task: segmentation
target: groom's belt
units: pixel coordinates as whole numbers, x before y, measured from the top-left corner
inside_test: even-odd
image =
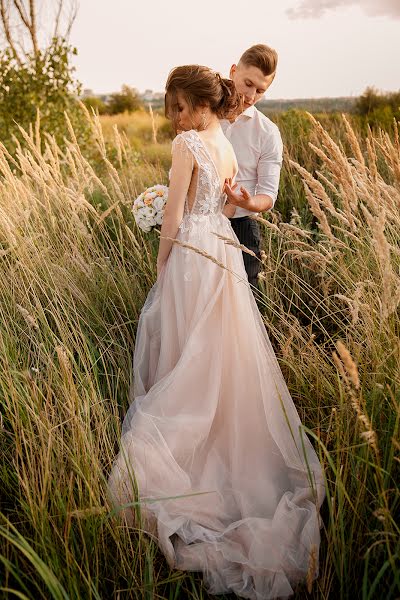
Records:
[[[250,215],[244,215],[246,216],[229,218],[230,221],[240,222],[246,220],[250,219]]]

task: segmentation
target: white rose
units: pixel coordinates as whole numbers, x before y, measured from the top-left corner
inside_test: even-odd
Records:
[[[154,213],[150,215],[146,215],[145,214],[144,219],[148,225],[154,226],[156,224],[155,217],[155,213]]]
[[[152,226],[155,226],[157,224],[156,217],[154,216],[150,219],[148,219],[148,223]]]
[[[155,217],[156,224],[161,225],[163,221],[163,219],[164,211],[161,211],[157,213]]]
[[[144,207],[141,207],[136,213],[136,218],[141,219],[141,218],[145,218],[146,215],[143,212]]]
[[[137,198],[134,203],[134,207],[139,208],[144,206],[144,203],[142,199],[138,198]]]
[[[158,211],[162,209],[164,205],[164,199],[160,197],[156,197],[153,202],[153,206],[156,211]]]
[[[141,210],[141,214],[145,217],[152,217],[155,215],[155,211],[153,207],[151,206],[144,206]]]
[[[141,228],[140,229],[146,232],[150,232],[151,230],[151,226],[148,222],[147,220],[142,218],[137,221],[137,225]]]

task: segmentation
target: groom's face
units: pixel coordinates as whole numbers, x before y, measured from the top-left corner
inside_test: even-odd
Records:
[[[232,65],[230,73],[230,76],[233,81],[238,92],[243,95],[244,101],[244,110],[253,105],[261,99],[271,84],[274,78],[274,74],[270,75],[264,75],[260,69],[254,66],[250,66],[239,63],[238,65]]]

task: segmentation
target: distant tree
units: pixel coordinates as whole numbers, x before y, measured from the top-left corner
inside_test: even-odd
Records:
[[[95,96],[86,96],[82,101],[85,106],[90,110],[92,107],[99,115],[103,115],[108,112],[108,108],[107,105],[102,99]]]
[[[26,61],[32,62],[32,56],[39,56],[40,48],[50,46],[54,38],[61,38],[68,40],[71,29],[77,14],[77,0],[29,0],[0,0],[0,32],[3,38],[3,46],[9,49],[17,64],[21,66]]]
[[[362,115],[366,115],[384,104],[384,100],[382,96],[379,92],[375,87],[371,86],[366,88],[362,95],[356,100],[355,107],[355,113]]]
[[[55,38],[48,48],[26,56],[23,63],[19,63],[10,48],[0,53],[0,138],[10,151],[14,150],[15,144],[12,138],[14,134],[21,142],[23,138],[16,124],[20,125],[26,129],[36,120],[38,110],[40,114],[41,130],[55,135],[58,143],[63,144],[67,129],[64,111],[68,112],[75,127],[83,134],[85,127],[77,97],[80,93],[81,86],[73,77],[74,68],[69,63],[69,54],[76,52],[73,48],[69,47],[66,41],[60,38]]]
[[[116,93],[111,94],[110,98],[107,103],[107,112],[111,114],[116,114],[126,112],[130,113],[136,111],[142,107],[142,103],[139,97],[137,90],[127,85],[123,85],[121,91]]]
[[[51,3],[53,19],[46,19],[46,29],[50,28],[55,35],[42,47],[41,42],[44,36],[40,15],[37,10],[38,0],[0,0],[0,38],[2,33],[5,47],[0,53],[0,138],[12,153],[15,148],[14,134],[21,142],[24,137],[20,134],[17,123],[26,129],[35,121],[38,110],[40,115],[41,130],[54,135],[59,144],[63,144],[67,129],[64,111],[68,112],[78,135],[85,139],[88,134],[87,125],[77,100],[81,92],[81,84],[75,80],[74,73],[75,69],[70,63],[70,56],[77,53],[76,48],[70,46],[67,40],[76,12],[72,11],[66,18],[64,11],[67,6],[76,7],[75,0],[59,0]],[[40,9],[44,6],[47,0],[41,0]]]
[[[368,87],[364,92],[357,100],[355,106],[355,111],[359,116],[366,129],[366,125],[383,128],[388,131],[392,129],[394,119],[400,120],[400,92],[390,92],[384,93],[373,87]]]
[[[355,110],[358,114],[365,115],[373,112],[377,109],[386,107],[390,107],[394,114],[400,110],[400,91],[396,92],[390,92],[384,93],[373,87],[367,87],[363,94],[356,100]]]

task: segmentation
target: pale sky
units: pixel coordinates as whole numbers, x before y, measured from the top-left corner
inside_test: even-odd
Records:
[[[234,0],[201,0],[194,2],[184,0],[79,0],[79,11],[69,40],[79,49],[74,61],[77,68],[76,75],[85,88],[90,88],[96,93],[108,93],[119,90],[124,83],[136,87],[141,93],[146,89],[163,92],[166,79],[170,70],[177,65],[197,63],[210,66],[228,77],[231,64],[237,62],[245,49],[255,43],[265,43],[275,48],[279,54],[278,75],[267,93],[266,98],[289,98],[360,95],[367,86],[373,85],[385,91],[400,90],[400,0],[254,0],[235,4]]]

